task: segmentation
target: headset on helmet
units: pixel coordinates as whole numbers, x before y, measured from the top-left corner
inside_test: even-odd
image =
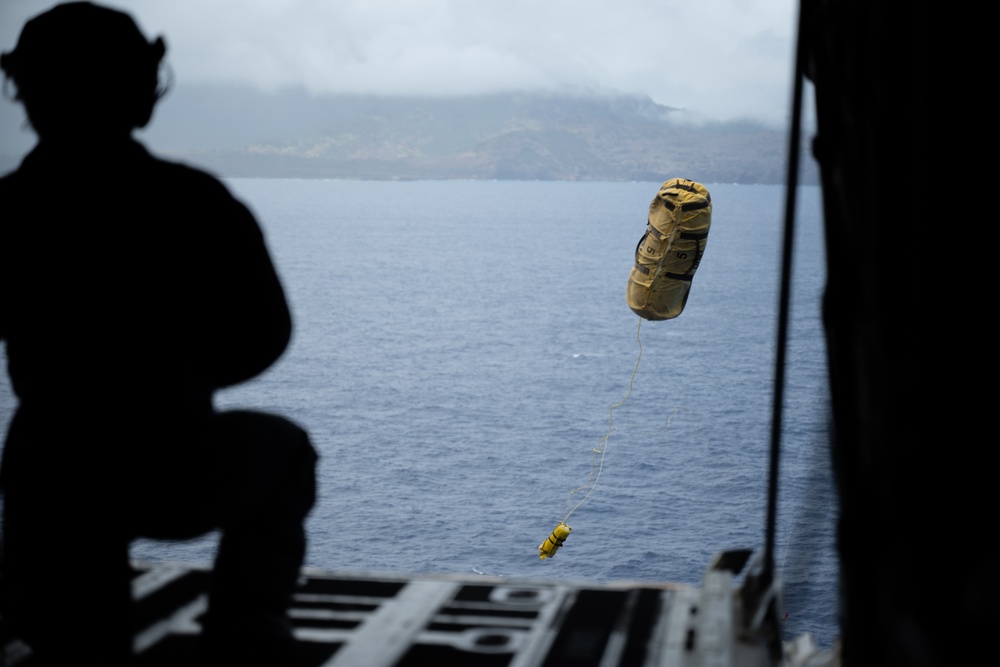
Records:
[[[16,98],[22,100],[27,108],[33,103],[37,109],[58,104],[70,98],[108,97],[118,106],[150,106],[166,92],[159,82],[159,68],[167,47],[161,36],[149,42],[129,14],[88,2],[70,2],[61,4],[29,20],[23,28],[14,51],[0,54],[0,66],[7,80],[13,81],[16,88]],[[148,114],[132,113],[137,127],[148,121]]]

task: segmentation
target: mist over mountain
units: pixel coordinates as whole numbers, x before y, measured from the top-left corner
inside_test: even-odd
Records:
[[[360,179],[480,179],[618,181],[662,181],[677,175],[705,182],[778,183],[785,182],[787,132],[754,122],[696,122],[688,112],[654,103],[649,97],[580,93],[502,93],[460,97],[395,97],[352,95],[313,96],[298,88],[269,93],[242,86],[187,85],[174,88],[159,104],[150,127],[138,135],[153,151],[206,168],[222,176]],[[12,168],[34,140],[29,131],[10,135],[11,122],[3,122],[2,169]],[[816,183],[815,170],[808,167],[802,181]]]

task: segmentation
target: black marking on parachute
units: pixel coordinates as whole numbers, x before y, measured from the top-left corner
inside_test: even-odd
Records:
[[[693,240],[698,240],[707,239],[708,233],[706,232],[680,232],[680,239]],[[666,236],[650,224],[647,229],[647,233],[652,235],[660,241]]]
[[[694,187],[694,182],[689,179],[685,179],[688,183],[675,183],[668,188],[668,190],[673,189],[682,189],[697,194],[703,195],[709,203],[711,199],[709,192],[704,194]]]
[[[636,256],[638,257],[639,252],[640,248],[645,241],[649,233],[647,230],[647,234],[643,235],[643,236],[639,241],[637,244],[635,251]]]
[[[677,183],[671,185],[669,189],[682,189],[691,192],[697,192],[697,190],[691,185],[687,183]]]
[[[711,203],[706,197],[706,200],[701,202],[689,202],[681,205],[681,211],[689,211],[707,208]],[[665,207],[672,211],[676,208],[674,204],[666,200],[662,200]]]

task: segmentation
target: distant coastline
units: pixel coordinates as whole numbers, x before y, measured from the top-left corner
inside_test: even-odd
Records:
[[[650,98],[626,95],[511,93],[449,98],[346,96],[314,97],[298,89],[267,93],[244,87],[178,86],[162,102],[149,129],[139,136],[155,152],[202,167],[223,177],[320,178],[367,180],[455,180],[659,181],[679,175],[708,183],[781,184],[786,179],[787,131],[754,122],[692,122],[686,112],[654,103]],[[3,111],[0,171],[12,170],[33,142],[33,134],[19,127],[14,135],[9,107]],[[800,182],[815,185],[819,180],[812,160],[804,159]]]

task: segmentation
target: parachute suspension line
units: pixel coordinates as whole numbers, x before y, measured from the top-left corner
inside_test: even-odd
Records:
[[[603,468],[609,440],[614,430],[613,421],[614,409],[621,406],[631,394],[634,382],[642,356],[641,329],[642,317],[639,317],[636,333],[636,338],[638,346],[638,357],[632,374],[630,378],[627,392],[623,398],[609,408],[609,428],[607,433],[599,440],[597,446],[593,449],[594,454],[590,478],[587,484],[570,491],[566,501],[567,505],[571,496],[587,488],[587,492],[581,500],[567,512],[562,521],[564,525],[569,518],[589,497],[599,481]]]
[[[783,574],[785,566],[785,563],[787,559],[788,551],[794,532],[794,524],[789,532],[786,543],[781,565],[780,570]]]
[[[671,426],[673,418],[678,414],[679,408],[675,406],[671,410],[670,415],[667,420],[666,426],[658,432],[651,434],[651,436],[658,436],[666,432]]]

